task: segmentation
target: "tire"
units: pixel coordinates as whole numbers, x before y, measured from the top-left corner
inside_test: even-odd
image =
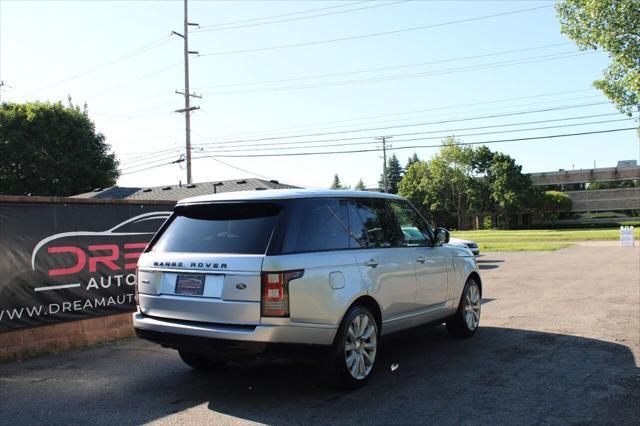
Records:
[[[209,371],[213,370],[218,369],[224,366],[225,361],[213,361],[208,359],[204,356],[197,353],[178,350],[179,355],[183,362],[192,368],[196,370]]]
[[[335,384],[343,388],[354,389],[362,386],[367,383],[374,372],[380,345],[380,333],[378,323],[370,310],[363,306],[358,305],[349,309],[342,321],[333,344],[330,368],[331,368]]]
[[[446,322],[449,333],[457,337],[470,337],[474,335],[479,326],[481,310],[481,290],[478,284],[474,278],[469,278],[464,287],[456,314]]]

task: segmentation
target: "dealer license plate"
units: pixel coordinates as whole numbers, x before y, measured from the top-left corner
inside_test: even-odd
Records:
[[[184,295],[199,296],[203,295],[205,279],[204,275],[178,275],[176,281],[175,294]]]

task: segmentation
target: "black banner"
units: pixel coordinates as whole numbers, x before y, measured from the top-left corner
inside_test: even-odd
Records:
[[[19,203],[0,203],[0,332],[14,329],[131,311],[135,309],[134,290],[136,261],[148,242],[170,213],[172,205]]]

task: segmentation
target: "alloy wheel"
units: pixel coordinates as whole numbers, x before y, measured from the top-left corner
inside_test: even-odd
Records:
[[[352,377],[358,380],[366,378],[371,371],[373,367],[375,360],[377,348],[377,337],[376,326],[374,320],[366,314],[360,313],[351,322],[347,330],[344,348],[346,365]]]
[[[481,308],[481,299],[479,289],[477,285],[474,283],[469,285],[464,299],[464,316],[467,327],[471,331],[475,330],[478,326],[480,318]]]

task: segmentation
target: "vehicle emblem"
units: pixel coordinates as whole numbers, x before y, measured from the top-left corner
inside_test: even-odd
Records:
[[[247,288],[246,284],[240,283],[238,284],[236,284],[236,288],[240,290],[243,290]]]

